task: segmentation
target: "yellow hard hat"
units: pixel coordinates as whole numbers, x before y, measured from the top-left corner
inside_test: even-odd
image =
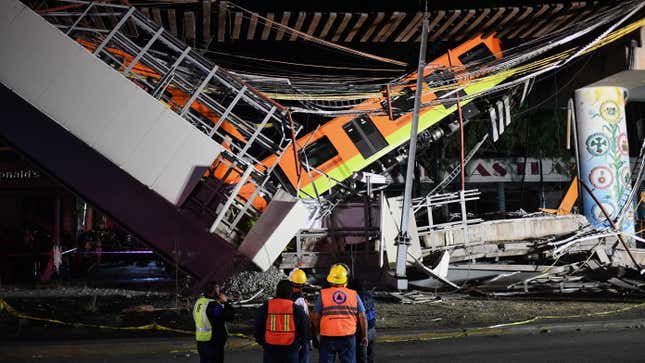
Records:
[[[307,277],[304,271],[300,269],[294,269],[291,273],[289,277],[289,279],[292,283],[301,285],[306,283],[307,279]]]
[[[334,264],[330,269],[329,273],[327,277],[327,281],[332,284],[339,285],[343,285],[347,283],[348,277],[348,272],[347,268],[340,264]]]

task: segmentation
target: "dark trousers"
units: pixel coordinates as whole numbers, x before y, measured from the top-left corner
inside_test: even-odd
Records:
[[[263,363],[298,363],[299,358],[298,355],[298,348],[269,347],[265,346],[263,352]]]
[[[368,331],[368,348],[360,347],[360,337],[357,333],[356,337],[356,341],[357,363],[374,363],[374,346],[376,338],[376,329],[371,327]]]
[[[319,363],[334,363],[336,354],[337,355],[341,363],[356,363],[356,343],[354,334],[349,336],[337,337],[320,336]]]
[[[197,346],[200,357],[200,363],[224,363],[224,347],[226,342],[226,338],[220,338],[207,342],[197,342]]]
[[[300,347],[298,354],[298,362],[301,363],[309,363],[310,348],[310,344],[308,340],[307,342]]]

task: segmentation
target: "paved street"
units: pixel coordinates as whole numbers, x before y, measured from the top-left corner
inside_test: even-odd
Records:
[[[546,332],[530,335],[515,334],[511,335],[466,337],[431,341],[382,343],[377,346],[377,357],[380,362],[541,362],[643,362],[645,355],[642,350],[645,339],[645,328],[623,328],[600,332],[566,332],[550,333]],[[0,362],[69,362],[72,356],[75,363],[122,362],[195,362],[199,360],[192,348],[192,342],[186,339],[160,338],[143,339],[134,338],[128,339],[47,343],[43,345],[20,343],[10,346],[3,344],[0,348]],[[240,349],[227,352],[227,362],[255,362],[261,360],[261,352],[257,349]],[[146,345],[151,347],[145,352],[141,351]],[[312,362],[317,362],[314,351]],[[162,348],[155,349],[151,345]]]

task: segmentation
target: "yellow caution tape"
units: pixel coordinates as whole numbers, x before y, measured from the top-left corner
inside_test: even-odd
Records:
[[[0,312],[5,311],[9,314],[17,318],[30,320],[47,322],[62,325],[78,327],[85,327],[102,329],[123,330],[127,330],[131,331],[138,330],[151,330],[166,331],[189,335],[195,335],[194,331],[187,330],[168,327],[155,323],[138,326],[131,326],[119,327],[97,324],[77,323],[65,322],[60,320],[54,319],[36,317],[18,312],[10,305],[4,299],[0,298]],[[245,339],[254,340],[247,335],[240,333],[229,333],[229,336],[235,336]]]
[[[520,321],[497,324],[479,328],[463,329],[459,331],[433,333],[433,332],[408,335],[394,336],[381,336],[376,339],[379,342],[389,343],[407,341],[422,341],[446,339],[469,336],[494,335],[498,335],[504,332],[503,328],[528,324],[543,320],[566,319],[586,317],[594,317],[610,315],[645,307],[645,302],[613,310],[600,312],[568,315],[556,316],[558,315],[543,315]],[[79,327],[86,327],[103,329],[124,330],[154,330],[175,332],[180,334],[193,335],[194,331],[172,328],[155,323],[139,326],[116,327],[106,325],[79,323],[71,323],[55,319],[41,318],[32,316],[18,312],[2,298],[0,298],[0,313],[4,310],[9,314],[15,317],[23,319],[48,322],[63,325]],[[229,336],[234,336],[252,341],[245,345],[239,346],[239,348],[245,348],[258,345],[250,336],[240,333],[229,333]]]
[[[423,333],[411,335],[379,337],[376,341],[390,343],[406,341],[422,341],[446,339],[469,336],[494,335],[499,335],[504,332],[504,328],[514,326],[524,325],[536,322],[542,320],[565,319],[587,317],[591,317],[604,316],[624,312],[635,309],[645,307],[645,302],[625,307],[615,310],[591,313],[568,315],[559,316],[551,315],[537,316],[533,318],[525,320],[499,324],[478,328],[465,329],[458,331],[435,333]]]
[[[638,308],[645,307],[645,302],[625,307],[615,310],[606,311],[600,312],[579,314],[559,316],[553,315],[536,316],[536,317],[522,321],[508,323],[504,323],[490,326],[487,328],[498,328],[512,326],[522,325],[527,324],[541,320],[566,319],[586,317],[591,317],[604,316],[624,312]]]

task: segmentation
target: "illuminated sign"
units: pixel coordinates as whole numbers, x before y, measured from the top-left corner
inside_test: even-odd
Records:
[[[16,170],[0,170],[0,180],[9,181],[41,178],[41,173],[35,170],[29,169],[20,169]]]
[[[560,159],[544,159],[526,158],[520,157],[518,158],[476,159],[467,164],[465,181],[472,183],[505,182],[540,182],[541,179],[545,182],[568,182],[572,179],[571,168],[572,161],[568,161]]]

